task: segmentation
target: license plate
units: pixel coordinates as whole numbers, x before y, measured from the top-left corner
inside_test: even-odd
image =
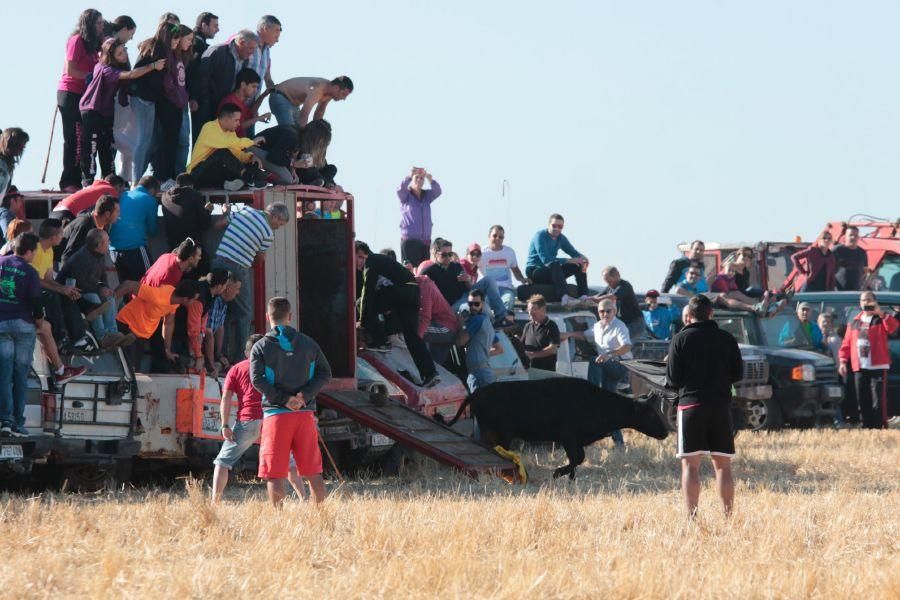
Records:
[[[92,421],[92,413],[91,409],[80,409],[71,408],[63,410],[63,420],[70,422],[84,423]]]
[[[372,433],[370,442],[373,447],[390,445],[395,442],[389,437],[379,433]]]
[[[0,448],[0,459],[19,459],[23,458],[23,450],[21,445],[2,445]]]
[[[841,398],[843,394],[843,388],[836,386],[830,386],[828,389],[828,393],[830,398]]]

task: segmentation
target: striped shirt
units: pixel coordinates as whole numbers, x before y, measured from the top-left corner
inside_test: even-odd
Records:
[[[246,206],[233,213],[229,224],[226,229],[217,251],[217,257],[231,261],[246,268],[250,268],[257,254],[265,252],[272,245],[274,234],[268,222],[267,216],[264,212]]]
[[[209,312],[207,324],[208,329],[214,332],[224,324],[227,313],[227,303],[223,300],[221,296],[216,296],[213,302]]]
[[[263,47],[260,43],[247,61],[246,66],[254,71],[260,76],[261,82],[254,100],[258,97],[264,88],[266,75],[269,69],[270,61],[270,46]]]

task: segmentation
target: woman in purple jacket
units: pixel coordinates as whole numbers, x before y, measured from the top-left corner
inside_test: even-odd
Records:
[[[429,257],[432,230],[431,203],[442,194],[441,185],[423,168],[413,167],[410,175],[403,180],[397,192],[401,206],[401,257],[403,261],[408,263],[414,268]],[[422,190],[426,178],[430,184],[430,189]]]
[[[792,255],[791,260],[795,268],[802,277],[794,283],[794,289],[803,292],[809,292],[830,291],[835,289],[835,281],[836,263],[834,255],[830,248],[833,240],[830,232],[824,231],[818,237],[815,243],[808,248]]]
[[[156,115],[162,134],[159,150],[159,172],[154,174],[162,184],[161,189],[167,191],[175,186],[174,177],[186,168],[184,164],[177,165],[178,147],[185,111],[189,101],[189,97],[186,87],[186,66],[193,56],[192,49],[194,35],[192,30],[184,25],[169,25],[171,38],[167,66],[162,79],[162,94],[156,104]]]
[[[159,71],[165,67],[166,60],[158,60],[149,65],[128,70],[128,56],[123,42],[116,38],[109,38],[102,44],[100,60],[93,69],[92,78],[79,102],[81,114],[82,131],[80,151],[80,162],[83,188],[90,186],[96,177],[95,155],[99,157],[101,177],[114,173],[114,156],[112,150],[115,98],[119,90],[119,82],[123,80],[137,79],[154,70]]]

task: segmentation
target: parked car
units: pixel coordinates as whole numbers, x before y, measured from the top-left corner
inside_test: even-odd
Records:
[[[843,337],[848,321],[854,317],[860,310],[859,301],[860,292],[811,292],[796,294],[792,300],[792,308],[796,307],[797,303],[804,302],[811,304],[815,314],[814,318],[825,311],[833,314],[836,330]],[[900,330],[891,335],[889,339],[889,348],[891,359],[891,367],[888,374],[887,396],[889,400],[888,405],[888,416],[900,415]],[[896,316],[900,317],[900,292],[884,292],[880,291],[875,293],[884,311],[893,311]]]

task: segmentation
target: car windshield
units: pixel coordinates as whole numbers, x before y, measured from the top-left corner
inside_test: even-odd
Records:
[[[775,346],[785,348],[794,348],[813,349],[813,344],[807,329],[794,313],[781,313],[772,317],[759,319],[763,337],[763,344],[767,346]]]

